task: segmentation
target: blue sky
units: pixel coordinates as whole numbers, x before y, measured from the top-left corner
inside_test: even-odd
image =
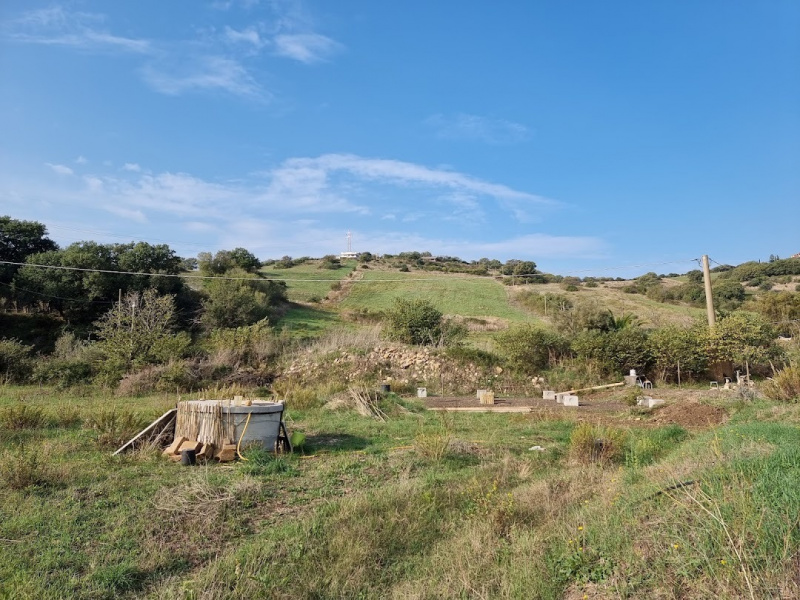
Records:
[[[352,230],[354,249],[383,253],[417,249],[467,258],[529,259],[550,272],[620,276],[690,270],[701,253],[726,263],[800,253],[800,4],[793,1],[749,2],[558,2],[405,1],[184,0],[127,2],[4,0],[0,12],[0,214],[43,221],[59,244],[80,240],[169,242],[182,256],[244,245],[262,258],[336,253],[344,249],[346,230]]]

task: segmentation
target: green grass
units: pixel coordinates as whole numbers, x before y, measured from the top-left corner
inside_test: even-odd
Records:
[[[334,326],[342,325],[337,313],[323,307],[293,304],[284,315],[275,321],[276,328],[288,330],[292,335],[301,338],[317,337]]]
[[[272,267],[263,267],[260,272],[267,277],[286,281],[289,300],[293,302],[309,302],[313,298],[323,299],[330,290],[333,283],[345,279],[356,267],[355,261],[345,261],[342,267],[334,270],[324,269],[319,269],[316,262],[307,263],[287,269],[276,269]]]
[[[382,271],[369,271],[363,273],[363,282],[356,282],[347,296],[340,304],[341,308],[356,310],[367,309],[373,311],[385,310],[391,307],[396,299],[425,299],[430,301],[445,314],[469,317],[496,317],[515,322],[529,320],[530,316],[525,312],[510,305],[507,296],[505,286],[490,278],[470,277],[422,272],[405,273]]]
[[[1,386],[0,395],[0,549],[0,598],[329,598],[555,598],[572,597],[750,597],[796,597],[795,563],[800,549],[800,407],[762,402],[729,406],[735,415],[724,427],[691,433],[675,426],[630,429],[626,459],[617,465],[582,464],[571,460],[567,447],[576,422],[523,414],[443,414],[421,411],[412,403],[383,422],[344,411],[289,410],[289,428],[307,435],[302,451],[285,457],[252,451],[247,462],[187,469],[148,452],[113,459],[87,421],[99,410],[126,412],[146,422],[176,401],[172,395],[120,399],[95,390],[67,394],[45,388]],[[423,445],[439,434],[453,440],[443,453],[427,452]],[[696,482],[670,491],[674,482]],[[534,444],[547,448],[543,453],[528,450]],[[20,417],[20,404],[32,411]],[[12,468],[17,478],[7,485]],[[631,427],[630,419],[615,426]]]

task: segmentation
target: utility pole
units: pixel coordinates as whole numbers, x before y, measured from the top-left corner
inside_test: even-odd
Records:
[[[709,264],[709,260],[707,255],[702,255],[702,263],[704,282],[707,310],[709,328],[712,328],[715,324],[715,315],[713,303],[712,291]]]

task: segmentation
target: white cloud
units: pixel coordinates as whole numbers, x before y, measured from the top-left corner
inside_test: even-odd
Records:
[[[397,160],[365,158],[349,154],[329,154],[314,158],[298,158],[286,160],[283,169],[304,170],[309,174],[314,173],[316,178],[323,177],[328,173],[340,171],[349,173],[365,180],[385,181],[403,185],[425,185],[488,196],[504,200],[523,200],[527,202],[539,204],[554,204],[553,200],[525,192],[515,190],[504,185],[487,182],[455,171],[431,168],[421,165]]]
[[[241,30],[236,30],[226,25],[224,32],[225,40],[235,44],[243,44],[250,45],[257,49],[264,47],[267,43],[255,28],[251,27]]]
[[[505,120],[460,113],[452,116],[437,114],[426,119],[425,123],[434,129],[437,136],[443,139],[479,141],[492,144],[505,144],[521,142],[529,139],[530,133],[529,129],[521,124]]]
[[[315,33],[300,33],[296,34],[282,34],[275,36],[274,41],[276,54],[308,64],[323,62],[327,60],[342,48],[341,44],[326,36]]]
[[[93,193],[97,193],[103,191],[104,185],[102,179],[94,176],[84,176],[84,180],[86,184],[89,191]]]
[[[80,12],[70,12],[59,6],[54,6],[49,8],[30,11],[11,21],[5,27],[7,37],[12,40],[23,43],[66,46],[88,50],[115,50],[141,54],[151,52],[152,44],[147,40],[113,35],[97,27],[104,21],[102,15]]]
[[[74,173],[73,169],[64,165],[59,164],[45,163],[45,165],[49,167],[56,173],[60,175],[73,175]]]
[[[74,162],[82,165],[87,163],[89,161],[83,156],[81,155],[77,157]]]
[[[221,90],[236,96],[248,97],[252,99],[267,100],[271,96],[262,89],[242,64],[233,59],[220,56],[205,56],[186,63],[168,66],[164,65],[148,64],[141,70],[145,82],[158,92],[168,95],[177,95],[187,92],[196,91]]]
[[[132,172],[140,172],[141,170],[141,166],[136,163],[125,163],[122,168],[124,170]]]
[[[139,223],[146,223],[147,219],[144,213],[140,210],[134,210],[116,206],[104,206],[101,208],[111,213],[127,220]]]
[[[183,224],[183,226],[186,230],[191,232],[206,233],[213,232],[218,230],[217,226],[208,223],[197,221],[189,221]]]

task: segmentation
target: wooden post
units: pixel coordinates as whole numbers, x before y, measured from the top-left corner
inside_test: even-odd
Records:
[[[713,328],[715,324],[715,314],[713,304],[713,300],[709,264],[709,260],[707,255],[702,255],[702,263],[704,282],[707,309],[707,313],[709,328]]]

